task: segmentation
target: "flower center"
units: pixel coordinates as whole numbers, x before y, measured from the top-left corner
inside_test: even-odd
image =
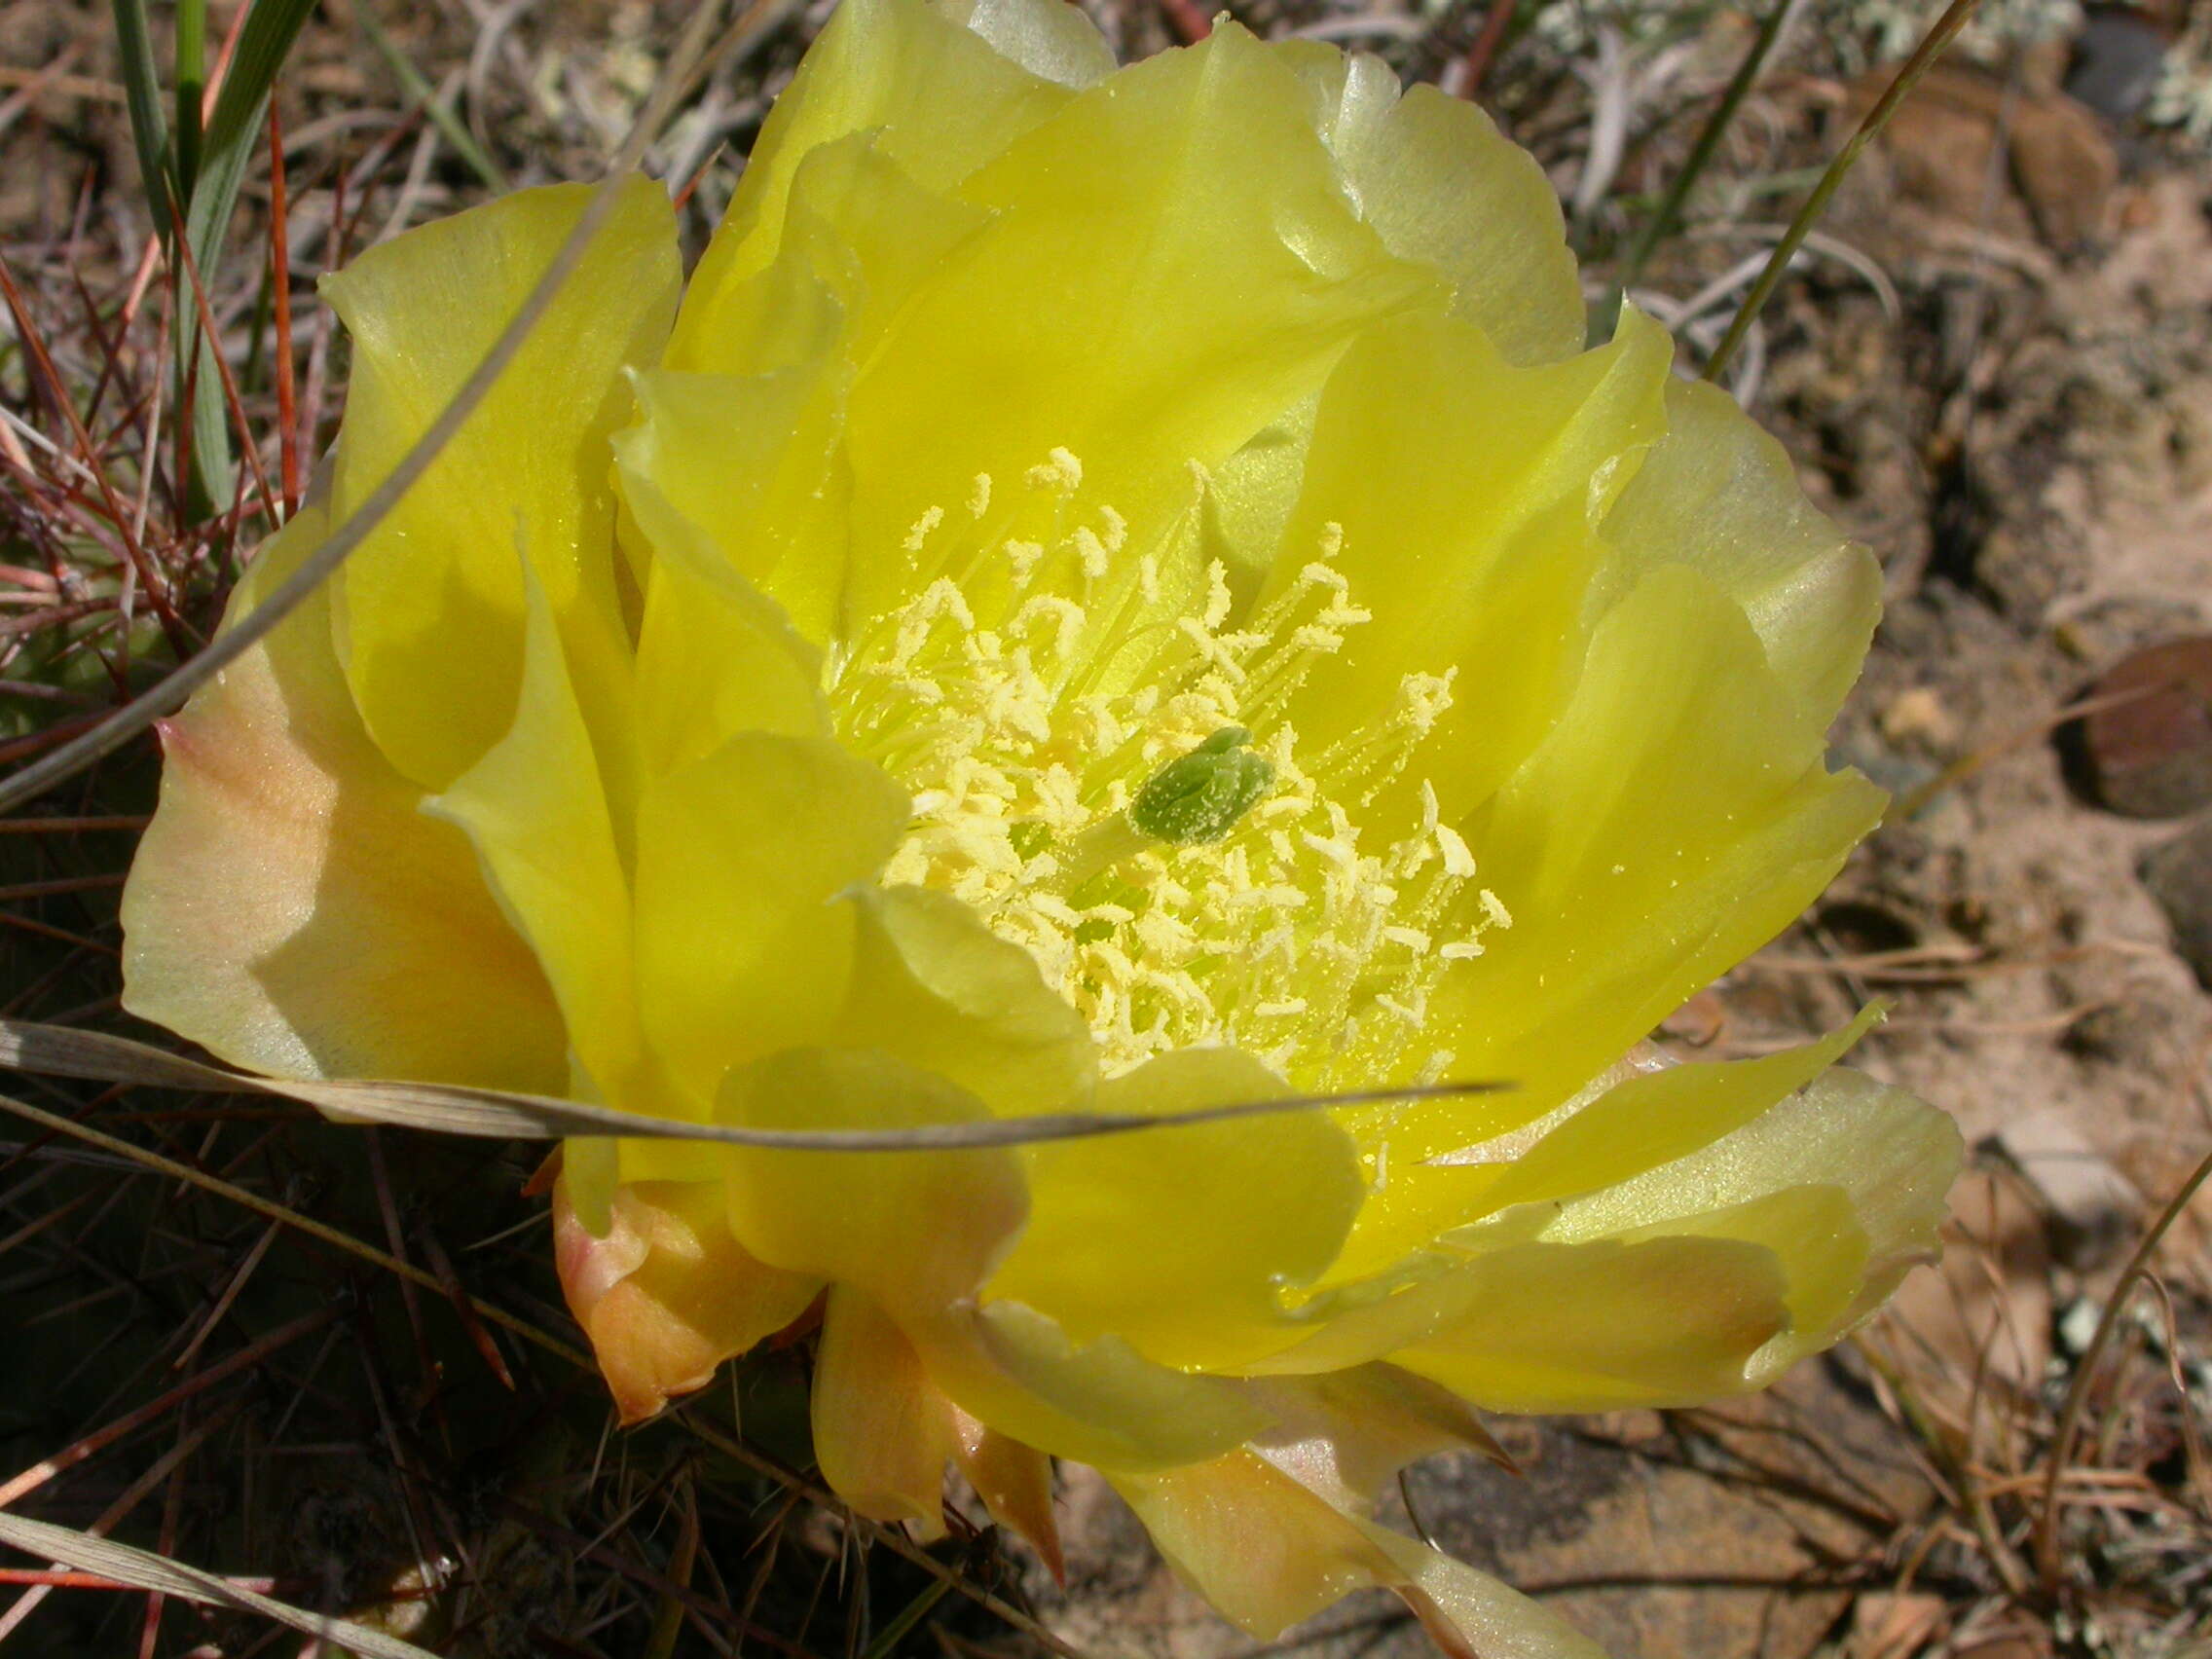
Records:
[[[1436,985],[1509,918],[1495,896],[1474,885],[1475,863],[1425,781],[1394,824],[1374,823],[1377,795],[1403,777],[1451,699],[1452,676],[1403,675],[1391,709],[1352,736],[1309,755],[1290,719],[1296,693],[1313,666],[1369,618],[1335,565],[1343,534],[1331,525],[1314,559],[1271,601],[1239,609],[1222,565],[1208,566],[1179,600],[1157,552],[1130,549],[1127,525],[1108,506],[1071,523],[1082,463],[1059,450],[1027,479],[1046,531],[1033,498],[992,513],[990,481],[978,478],[962,526],[933,509],[906,539],[924,580],[913,599],[832,659],[828,692],[841,740],[881,764],[913,795],[914,820],[885,877],[952,893],[1027,952],[1089,1023],[1109,1076],[1196,1043],[1233,1043],[1316,1091],[1443,1076],[1454,1056],[1421,1036]]]

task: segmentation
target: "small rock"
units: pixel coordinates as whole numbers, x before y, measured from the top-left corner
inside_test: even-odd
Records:
[[[1692,1049],[1708,1048],[1722,1034],[1728,1023],[1728,1008],[1716,992],[1709,988],[1697,993],[1661,1023],[1660,1032]]]
[[[2099,803],[2117,813],[2135,818],[2165,818],[2188,814],[2212,801],[2212,637],[2197,636],[2147,647],[2122,660],[2095,684],[2091,697],[2114,700],[2080,721],[2079,743],[2091,789]]]
[[[2116,123],[2135,118],[2156,92],[2163,70],[2170,31],[2159,22],[2130,9],[2108,5],[2093,7],[2083,24],[2063,88],[2069,95]]]
[[[2142,1197],[2128,1180],[2090,1145],[2071,1117],[2055,1110],[2042,1110],[2011,1121],[1998,1132],[1998,1144],[2047,1205],[2052,1246],[2060,1260],[2079,1270],[2101,1266],[2130,1237],[2142,1206]]]
[[[2161,846],[2146,857],[2140,868],[2141,880],[2165,914],[2172,929],[2176,951],[2187,961],[2201,983],[2212,990],[2212,819],[2201,820],[2180,837]]]
[[[1847,1650],[1852,1659],[1909,1659],[1926,1651],[1942,1633],[1948,1621],[1948,1608],[1942,1597],[1932,1594],[1875,1592],[1861,1595],[1854,1604],[1851,1640]]]
[[[1889,162],[1895,192],[1953,219],[1983,227],[1991,217],[1990,184],[1993,177],[2010,186],[1998,205],[1999,231],[2011,235],[2010,220],[2021,220],[2054,249],[2067,249],[2102,231],[2120,172],[2119,158],[2096,114],[2064,92],[2013,88],[1970,66],[1939,64],[1925,75],[1912,96],[1899,107],[1877,146]],[[1896,71],[1884,67],[1851,87],[1845,104],[1845,117],[1855,124],[1887,89]]]
[[[1933,687],[1919,686],[1900,692],[1881,711],[1879,721],[1883,735],[1896,746],[1916,743],[1937,753],[1947,752],[1957,742],[1958,726],[1940,693]]]
[[[2078,1360],[2085,1355],[2103,1319],[2104,1305],[2087,1296],[2079,1296],[2069,1302],[2059,1314],[2055,1326],[2058,1344],[2067,1355]]]

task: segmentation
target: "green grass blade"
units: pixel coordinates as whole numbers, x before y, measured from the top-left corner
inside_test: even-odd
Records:
[[[1636,286],[1652,255],[1676,227],[1690,192],[1710,163],[1746,97],[1751,90],[1785,23],[1801,0],[1773,0],[1751,46],[1695,143],[1622,262],[1616,280],[1611,284],[1593,320],[1592,345],[1610,338],[1626,294]]]
[[[507,187],[507,179],[496,162],[487,154],[445,100],[366,10],[356,13],[356,21],[385,59],[410,98],[424,110],[455,151],[488,188],[503,192]]]
[[[1881,132],[1898,108],[1977,10],[1981,0],[1952,0],[1862,122],[1829,165],[1817,186],[1797,212],[1703,371],[1703,380],[1717,383],[1757,316],[1842,181],[1864,148]]]
[[[275,80],[315,0],[253,0],[199,149],[198,163],[186,211],[186,233],[196,267],[212,297],[220,278],[224,243],[246,167],[261,133]],[[178,309],[179,366],[199,360],[193,412],[194,505],[204,512],[229,504],[232,480],[230,432],[212,345],[202,337],[190,296]]]
[[[168,140],[158,67],[154,57],[144,0],[112,0],[129,114],[150,215],[158,233],[166,243],[171,223],[167,203],[167,158]]]
[[[178,0],[175,22],[175,170],[179,194],[189,202],[195,185],[199,164],[206,69],[205,31],[205,0]]]
[[[950,1579],[940,1579],[926,1588],[910,1603],[879,1633],[863,1653],[862,1659],[892,1659],[911,1631],[944,1597],[952,1586]]]

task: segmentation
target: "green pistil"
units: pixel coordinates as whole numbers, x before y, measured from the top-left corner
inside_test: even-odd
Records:
[[[1141,787],[1128,809],[1102,820],[1074,838],[1060,858],[1060,868],[1049,887],[1083,906],[1100,902],[1104,894],[1090,886],[1097,877],[1155,843],[1190,847],[1221,840],[1266,793],[1273,778],[1272,764],[1249,750],[1250,734],[1244,727],[1222,727],[1193,751],[1165,764]]]
[[[1263,795],[1273,780],[1272,764],[1249,749],[1250,734],[1244,727],[1229,726],[1216,731],[1195,750],[1166,764],[1142,786],[1126,813],[1130,825],[1145,836],[1178,846],[1197,845],[1221,840]]]

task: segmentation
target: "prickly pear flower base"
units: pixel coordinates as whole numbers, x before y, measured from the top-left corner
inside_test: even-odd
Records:
[[[1069,1111],[1162,1117],[1230,1102],[1355,1094],[1344,1107],[1014,1147],[828,1153],[668,1140],[571,1140],[554,1194],[559,1275],[625,1420],[643,1419],[762,1340],[818,1315],[811,1416],[822,1477],[859,1513],[938,1532],[947,1467],[1057,1567],[1050,1457],[1093,1463],[1221,1612],[1263,1639],[1364,1585],[1395,1588],[1451,1652],[1552,1657],[1592,1651],[1554,1615],[1370,1518],[1380,1485],[1410,1457],[1488,1440],[1475,1414],[1680,1405],[1758,1387],[1862,1321],[1932,1244],[1957,1144],[1942,1116],[1834,1062],[1863,1026],[1751,1061],[1657,1067],[1635,1057],[1658,1019],[1789,923],[1877,819],[1878,792],[1823,756],[1876,615],[1877,571],[1801,498],[1785,458],[1721,393],[1676,380],[1668,337],[1632,309],[1597,349],[1544,176],[1474,109],[1312,42],[1263,44],[1236,27],[1125,69],[1061,0],[845,0],[765,126],[724,225],[686,283],[665,191],[637,178],[516,358],[422,481],[331,580],[166,727],[164,794],[126,893],[128,1006],[269,1076],[400,1078],[557,1094],[702,1125],[894,1129]],[[243,615],[379,484],[473,369],[577,224],[587,190],[528,191],[391,240],[327,282],[355,364],[343,430],[314,499],[256,557],[232,608]]]

